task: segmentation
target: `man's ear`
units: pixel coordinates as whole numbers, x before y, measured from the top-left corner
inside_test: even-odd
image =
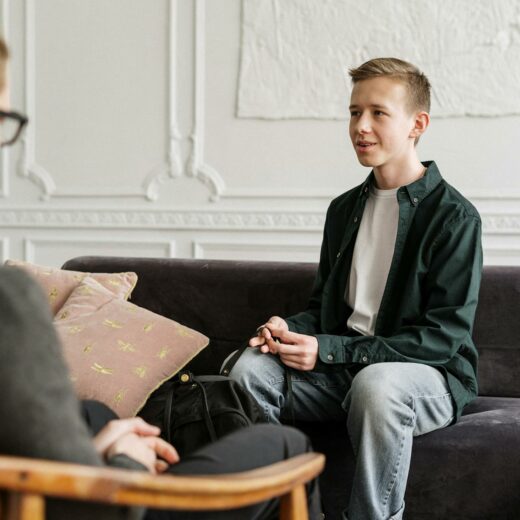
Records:
[[[416,139],[424,133],[428,127],[430,122],[430,117],[428,113],[423,111],[417,113],[415,117],[414,126],[410,133],[409,137]]]

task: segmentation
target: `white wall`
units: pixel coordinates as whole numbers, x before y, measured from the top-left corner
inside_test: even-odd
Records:
[[[517,91],[520,56],[520,4],[513,0],[500,2],[501,9],[487,9],[488,1],[461,2],[452,22],[457,32],[457,45],[467,44],[465,60],[458,62],[444,18],[432,19],[421,0],[392,2],[403,28],[379,32],[371,39],[367,13],[354,0],[272,0],[193,0],[0,0],[4,31],[12,48],[12,106],[28,113],[32,122],[23,142],[0,157],[0,259],[11,257],[57,266],[74,255],[95,254],[317,261],[325,210],[331,198],[363,180],[369,171],[359,166],[348,142],[347,121],[320,108],[312,93],[328,78],[325,90],[338,98],[331,59],[320,62],[318,48],[337,53],[337,75],[377,52],[415,49],[414,35],[423,34],[417,59],[432,78],[445,78],[444,61],[462,68],[447,85],[456,100],[467,90],[474,96],[470,107],[488,107],[493,116],[453,117],[453,103],[441,107],[419,148],[422,159],[435,159],[445,177],[477,205],[483,217],[486,264],[520,264],[520,179],[515,152],[520,140],[519,99],[507,103],[505,97]],[[252,116],[245,109],[264,91],[268,103],[273,100],[273,67],[301,80],[297,114],[274,114],[269,103]],[[287,51],[259,59],[259,50],[301,40],[304,50],[296,61]],[[276,87],[284,100],[291,85],[277,79]],[[345,16],[356,31],[349,32],[335,18]],[[386,0],[375,0],[366,7],[374,13]],[[263,10],[265,5],[271,8],[270,19]],[[317,22],[328,29],[317,33]],[[438,0],[442,8],[454,3]],[[484,39],[479,29],[490,28]],[[499,68],[486,70],[485,62]],[[460,15],[471,7],[471,16]]]

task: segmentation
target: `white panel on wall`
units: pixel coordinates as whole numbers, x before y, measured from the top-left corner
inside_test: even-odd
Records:
[[[9,257],[9,239],[4,237],[5,238],[0,238],[0,262],[3,264]]]
[[[382,56],[395,56],[415,63],[426,73],[433,85],[433,114],[437,116],[495,115],[520,114],[518,79],[520,75],[520,2],[513,0],[490,2],[486,0],[460,0],[456,2],[421,0],[359,2],[355,0],[336,1],[310,0],[275,0],[271,1],[243,0],[243,41],[238,108],[238,115],[242,117],[279,118],[344,118],[348,115],[345,91],[346,70],[372,58]]]
[[[483,248],[484,264],[489,265],[520,265],[520,234],[513,229],[507,232],[505,228],[501,231],[489,232],[484,228],[483,239]]]
[[[484,251],[484,265],[504,265],[509,266],[516,265],[520,265],[520,247],[511,248],[507,247],[502,248],[504,249],[495,249],[489,248]]]
[[[282,242],[278,241],[216,240],[202,240],[193,242],[193,254],[194,258],[205,259],[222,259],[245,260],[270,261],[315,262],[319,261],[320,246],[320,242],[299,243],[296,241],[291,242],[289,238],[287,241]]]
[[[8,181],[9,179],[8,175],[9,169],[9,163],[8,159],[9,155],[9,150],[6,148],[1,148],[0,151],[0,198],[4,198],[8,197],[9,193],[9,185]]]
[[[146,257],[171,258],[175,256],[175,242],[166,240],[104,239],[96,240],[74,236],[69,238],[50,238],[26,237],[24,241],[25,247],[25,260],[47,266],[60,266],[67,260],[77,256],[90,255],[113,256]]]
[[[47,194],[78,196],[94,194],[116,197],[132,195],[145,196],[144,181],[166,162],[168,151],[168,0],[145,2],[138,0],[91,0],[87,2],[80,0],[26,0],[27,62],[27,108],[32,121],[27,137],[26,168],[42,183]]]

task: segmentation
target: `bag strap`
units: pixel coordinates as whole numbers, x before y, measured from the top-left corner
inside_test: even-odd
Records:
[[[247,343],[237,350],[228,357],[224,362],[221,368],[220,374],[224,376],[229,376],[229,374],[236,363],[246,349],[249,348],[249,344]],[[285,369],[285,373],[287,389],[287,404],[290,412],[292,425],[295,426],[294,396],[292,384],[291,369],[286,366]]]
[[[166,397],[163,431],[165,432],[165,440],[171,443],[171,415],[173,404],[173,397],[175,384],[184,385],[188,384],[191,385],[195,384],[201,393],[202,399],[203,418],[209,435],[212,442],[218,439],[209,408],[207,393],[203,383],[204,376],[202,376],[200,380],[189,371],[181,371],[176,377]]]
[[[249,339],[243,346],[234,352],[227,358],[225,359],[220,371],[220,375],[228,376],[234,366],[238,360],[247,348],[249,348]],[[260,326],[256,331],[258,333],[264,326]]]
[[[232,369],[238,360],[245,351],[249,346],[247,342],[246,344],[237,350],[228,357],[224,362],[221,368],[220,374],[224,376],[229,376]]]
[[[169,390],[166,396],[165,407],[165,411],[163,419],[163,429],[165,440],[171,444],[171,417],[173,402],[173,385],[170,385]]]
[[[200,390],[202,394],[203,409],[204,417],[204,421],[212,442],[216,441],[218,437],[217,436],[213,422],[209,411],[209,407],[206,390],[204,386],[196,377],[192,376],[193,378],[193,382],[197,385]]]

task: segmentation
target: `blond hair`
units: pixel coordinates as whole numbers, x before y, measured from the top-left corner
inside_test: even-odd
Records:
[[[409,100],[408,105],[411,111],[430,111],[430,96],[431,86],[428,79],[417,67],[410,63],[396,58],[375,58],[364,63],[359,67],[350,69],[349,72],[353,84],[363,80],[379,77],[387,77],[394,78],[404,83],[408,90],[409,96]]]

